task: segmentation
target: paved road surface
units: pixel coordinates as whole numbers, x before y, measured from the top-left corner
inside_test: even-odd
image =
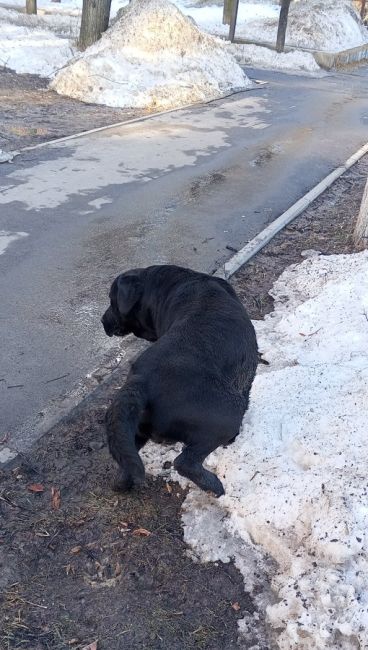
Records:
[[[182,111],[33,150],[0,167],[0,230],[13,235],[0,237],[0,279],[1,303],[0,434],[9,433],[11,448],[24,449],[48,421],[71,402],[62,398],[73,390],[71,403],[80,397],[82,390],[76,388],[89,372],[109,363],[118,353],[118,342],[106,338],[98,321],[107,303],[107,292],[111,280],[121,269],[160,262],[174,262],[209,272],[232,254],[227,247],[239,248],[317,182],[368,140],[368,67],[360,67],[355,73],[313,78],[253,71],[253,76],[267,80],[267,85],[203,107]]]

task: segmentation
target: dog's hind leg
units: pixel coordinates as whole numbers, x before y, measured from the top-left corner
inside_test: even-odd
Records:
[[[226,448],[230,445],[234,443],[239,434],[237,434],[237,435],[233,437],[222,446],[225,448]]]
[[[152,433],[152,425],[150,416],[148,412],[144,411],[140,418],[138,430],[135,437],[135,444],[138,451],[143,448],[146,443],[150,440]]]
[[[225,494],[223,486],[221,482],[215,474],[205,469],[202,464],[206,457],[219,446],[205,446],[197,444],[193,444],[185,447],[181,454],[174,460],[174,467],[178,473],[194,482],[198,487],[207,492],[213,492],[217,498]]]
[[[145,475],[144,467],[138,451],[143,445],[139,429],[140,418],[145,406],[146,401],[144,388],[138,381],[128,381],[122,389],[106,413],[106,429],[109,448],[113,457],[120,467],[120,478],[114,487],[122,491],[143,484]]]
[[[149,437],[144,436],[138,433],[135,437],[135,444],[138,451],[142,449],[145,446],[149,439]]]

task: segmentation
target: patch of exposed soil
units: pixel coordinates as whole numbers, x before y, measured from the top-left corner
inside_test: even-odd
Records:
[[[59,138],[92,129],[124,121],[147,114],[147,111],[135,109],[120,109],[84,103],[62,96],[48,89],[48,80],[37,75],[23,74],[17,74],[5,68],[0,68],[0,149],[7,151],[16,150],[26,146],[31,146],[49,140]]]
[[[167,485],[161,480],[148,479],[146,488],[125,495],[113,493],[111,487],[115,469],[105,447],[103,422],[106,405],[118,386],[123,382],[126,369],[118,371],[67,418],[41,439],[30,454],[17,460],[16,464],[0,473],[0,647],[5,649],[50,650],[80,649],[98,638],[98,650],[138,649],[157,650],[211,649],[226,650],[237,646],[237,620],[255,608],[250,594],[245,592],[242,577],[232,564],[197,564],[188,554],[182,536],[180,510],[185,494],[176,484]]]

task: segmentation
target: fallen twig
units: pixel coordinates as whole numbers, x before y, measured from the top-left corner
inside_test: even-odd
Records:
[[[53,378],[44,382],[44,384],[48,384],[53,382],[67,377],[71,373],[69,373],[64,374],[64,375]]]

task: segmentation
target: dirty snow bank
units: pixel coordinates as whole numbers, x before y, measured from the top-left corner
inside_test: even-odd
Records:
[[[51,86],[58,92],[83,101],[119,107],[156,108],[164,109],[215,98],[236,89],[245,89],[250,83],[234,59],[227,51],[225,45],[215,38],[203,33],[171,3],[166,0],[132,0],[116,23],[105,33],[101,39],[59,72]]]
[[[0,20],[1,24],[0,35],[0,64],[19,73],[37,74],[47,77],[63,66],[68,60],[74,56],[72,41],[53,32],[50,24],[43,18],[28,16],[0,8]],[[68,18],[68,22],[62,21],[58,24],[58,29],[63,32],[74,29]]]
[[[285,70],[314,73],[322,71],[310,52],[294,51],[284,53],[278,53],[265,47],[253,45],[246,45],[233,44],[228,45],[239,64],[250,65],[261,68],[280,70]]]
[[[292,2],[290,6],[286,36],[286,45],[303,47],[328,51],[338,51],[361,45],[368,42],[368,33],[358,13],[349,0],[302,0],[298,2]],[[238,22],[236,35],[246,37],[250,39],[275,43],[276,39],[278,23],[278,15],[273,18],[254,20],[248,23],[242,21]]]
[[[348,256],[312,257],[287,269],[274,285],[275,311],[256,324],[260,348],[271,366],[261,366],[252,390],[251,408],[245,417],[242,432],[233,445],[212,454],[207,464],[219,474],[227,494],[216,502],[193,487],[185,503],[183,520],[186,540],[203,560],[229,559],[232,555],[244,576],[247,590],[251,589],[258,569],[269,574],[278,603],[268,605],[267,614],[277,636],[277,646],[283,650],[348,649],[368,647],[368,495],[367,491],[368,349],[368,256],[366,252]],[[146,451],[152,469],[157,470],[168,457],[156,447]],[[275,563],[274,570],[264,564],[269,556]],[[250,562],[252,548],[257,562]],[[245,621],[242,628],[245,633],[248,627]]]
[[[311,0],[307,2],[303,1],[292,3],[289,14],[287,32],[287,41],[295,45],[331,51],[337,51],[354,47],[368,42],[368,33],[358,13],[349,0]]]

